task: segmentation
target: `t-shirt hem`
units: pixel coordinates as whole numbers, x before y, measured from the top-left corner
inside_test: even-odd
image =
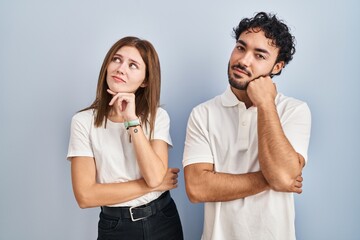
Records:
[[[193,158],[195,157],[193,157],[188,159],[184,159],[183,162],[183,167],[193,164],[200,163],[209,163],[214,164],[213,157],[211,156],[202,156],[198,157]]]
[[[93,157],[95,156],[91,153],[85,152],[76,152],[74,153],[69,153],[67,156],[67,160],[69,160],[70,161],[72,157]]]

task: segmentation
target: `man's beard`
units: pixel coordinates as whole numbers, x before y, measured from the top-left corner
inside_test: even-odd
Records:
[[[243,77],[239,75],[238,76],[235,72],[233,75],[235,76],[231,76],[230,71],[230,62],[228,65],[228,80],[230,85],[235,88],[239,90],[246,90],[248,86],[248,85],[251,80],[245,81],[239,81],[236,79],[240,79]],[[239,64],[231,66],[232,70],[234,68],[238,68],[242,70],[247,72],[249,76],[250,77],[251,77],[251,73],[248,72],[245,67],[244,67]]]
[[[272,77],[272,70],[269,71],[269,73],[252,78],[252,74],[243,66],[239,64],[231,66],[232,69],[237,68],[238,68],[246,72],[248,75],[250,79],[251,80],[245,81],[240,81],[243,77],[235,73],[233,75],[235,76],[231,76],[230,71],[230,61],[228,64],[228,80],[230,85],[235,88],[239,90],[247,90],[248,84],[252,81],[260,77],[263,77],[268,76]]]

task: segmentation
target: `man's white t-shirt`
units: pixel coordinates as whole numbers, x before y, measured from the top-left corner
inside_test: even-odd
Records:
[[[216,172],[239,174],[259,171],[257,125],[257,107],[246,108],[244,103],[239,101],[228,86],[225,93],[195,107],[191,113],[188,123],[183,160],[183,166],[198,163],[212,163]],[[295,229],[294,225],[295,215],[293,194],[268,190],[252,196],[226,202],[205,202],[204,226],[202,240],[295,240]],[[296,151],[302,155],[307,162],[307,151],[310,137],[311,115],[307,104],[301,101],[278,94],[275,101],[282,126],[286,136]]]

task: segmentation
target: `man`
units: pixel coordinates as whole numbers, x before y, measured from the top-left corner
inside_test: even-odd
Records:
[[[288,27],[274,15],[261,12],[250,18],[244,18],[234,30],[236,43],[229,60],[228,73],[229,87],[224,93],[194,108],[189,118],[183,160],[186,188],[189,199],[194,203],[205,202],[203,240],[228,240],[237,239],[288,240],[296,239],[294,221],[295,217],[293,193],[302,193],[302,170],[307,160],[307,151],[310,135],[311,116],[307,103],[279,94],[271,78],[279,74],[295,53],[294,38],[289,32]]]

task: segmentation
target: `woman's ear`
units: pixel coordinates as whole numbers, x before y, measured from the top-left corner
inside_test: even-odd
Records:
[[[275,64],[271,73],[272,74],[274,75],[280,72],[284,67],[284,61],[281,61]]]
[[[148,86],[147,82],[144,81],[140,86],[140,87],[144,88]]]

